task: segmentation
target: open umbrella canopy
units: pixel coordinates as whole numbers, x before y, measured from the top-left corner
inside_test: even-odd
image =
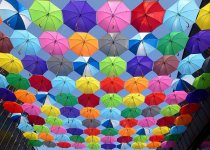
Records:
[[[73,135],[82,135],[83,134],[83,130],[78,128],[69,128],[68,127],[67,132]]]
[[[161,107],[155,106],[151,106],[147,107],[142,110],[142,114],[141,115],[145,117],[153,117],[159,114],[161,109],[159,108]]]
[[[164,135],[151,135],[149,138],[150,141],[154,142],[157,141],[155,142],[160,142],[164,140]]]
[[[95,93],[96,91],[100,89],[100,85],[99,81],[92,77],[83,77],[79,78],[76,82],[76,85],[77,89],[84,93],[88,94]]]
[[[70,140],[74,142],[81,143],[85,142],[84,138],[82,136],[76,135],[74,135],[70,137]]]
[[[166,103],[171,104],[178,104],[184,101],[185,101],[186,97],[187,97],[187,93],[184,91],[175,91],[171,93],[166,96],[165,101]]]
[[[39,138],[45,141],[46,141],[50,142],[54,140],[54,139],[53,135],[52,135],[48,133],[40,133],[38,136]]]
[[[174,141],[174,142],[178,141],[181,136],[180,134],[169,134],[165,136],[165,140],[168,141]]]
[[[189,103],[198,103],[202,102],[202,101],[207,99],[209,95],[209,93],[204,89],[197,89],[199,90],[195,90],[189,93],[188,94],[186,98],[186,101]]]
[[[70,148],[71,146],[72,145],[68,142],[58,142],[57,145],[58,147],[63,148]]]
[[[61,108],[60,109],[61,115],[62,115],[68,118],[75,118],[79,116],[80,115],[80,111],[77,109],[73,107],[66,106]]]
[[[144,135],[137,135],[139,136],[135,136],[133,140],[135,142],[147,142],[149,138],[148,136]]]
[[[183,105],[180,110],[180,113],[183,114],[191,114],[197,112],[200,108],[200,104],[196,103],[188,103],[190,104]]]
[[[112,136],[105,136],[101,138],[101,142],[105,143],[106,144],[112,144],[116,142],[117,142],[117,138],[116,138]]]
[[[82,125],[88,128],[95,128],[101,125],[100,124],[101,122],[99,120],[93,119],[86,119],[82,121]]]
[[[37,116],[41,113],[40,109],[37,105],[33,104],[30,104],[26,103],[22,105],[23,111],[29,114],[30,115],[37,115]]]
[[[153,134],[156,135],[161,135],[169,133],[170,130],[171,129],[165,126],[161,126],[163,127],[157,127],[153,129]]]
[[[165,141],[161,143],[161,147],[164,148],[169,149],[167,148],[172,148],[176,146],[176,142],[172,141]]]
[[[173,126],[170,130],[170,134],[182,134],[184,132],[186,132],[184,131],[188,128],[185,126],[181,126],[183,125],[179,126]]]
[[[1,101],[16,101],[16,97],[14,93],[11,91],[5,88],[0,88],[0,97]]]
[[[62,93],[56,96],[56,101],[62,105],[65,106],[73,106],[77,104],[78,104],[77,99],[78,98],[70,94]]]
[[[36,97],[30,92],[26,90],[18,90],[14,92],[15,95],[17,99],[24,103],[28,103],[31,104],[35,102],[36,101]]]
[[[138,117],[141,113],[141,110],[139,108],[135,107],[131,108],[127,108],[121,111],[121,116],[123,116],[125,118],[134,118]]]
[[[8,37],[2,32],[0,32],[0,52],[3,53],[10,53],[10,52],[13,48],[13,46],[11,42],[9,37]]]
[[[149,81],[149,83],[148,88],[153,92],[160,92],[164,91],[168,88],[169,88],[172,82],[172,79],[170,77],[166,76],[158,76]]]
[[[41,133],[50,133],[50,130],[47,126],[43,125],[34,125],[33,127],[36,132]]]
[[[75,88],[75,81],[66,76],[58,76],[52,80],[52,87],[58,91],[58,92],[63,93],[67,93],[72,92]]]
[[[135,93],[131,94],[129,94],[123,98],[123,104],[126,106],[130,108],[135,107],[137,107],[143,103],[144,103],[144,101],[145,97],[141,94]]]
[[[60,126],[52,126],[50,129],[52,133],[59,134],[66,134],[67,132],[65,128]]]
[[[164,116],[172,116],[178,113],[179,113],[180,109],[180,106],[176,104],[172,104],[174,105],[169,105],[162,108],[160,113]]]
[[[174,124],[175,118],[176,117],[170,116],[165,116],[163,117],[159,119],[158,119],[156,124],[159,126],[169,126],[173,124]]]
[[[120,117],[120,110],[119,110],[115,108],[107,108],[101,111],[101,116],[106,119],[116,119]]]
[[[165,97],[166,97],[164,93],[158,92],[154,92],[156,93],[152,93],[146,96],[145,99],[145,103],[150,106],[154,105],[158,105],[162,103],[163,101],[164,103]]]
[[[34,115],[28,115],[27,118],[29,122],[29,123],[37,125],[41,125],[45,124],[45,121],[42,117]]]
[[[119,130],[118,134],[120,134],[122,136],[131,136],[136,133],[136,130],[133,128],[123,128]]]
[[[67,118],[63,120],[63,124],[67,127],[70,128],[76,128],[82,125],[82,123],[79,119],[73,118]]]
[[[117,77],[108,77],[106,78],[100,82],[101,89],[105,91],[107,93],[117,93],[123,89],[124,87],[124,81],[121,79]]]
[[[84,133],[90,136],[92,135],[96,136],[100,134],[101,132],[99,129],[95,128],[88,128],[84,130]]]
[[[6,88],[8,85],[8,81],[7,83],[6,77],[0,74],[0,88]]]
[[[161,142],[150,142],[148,143],[147,144],[147,148],[152,149],[156,149],[161,146]]]
[[[104,106],[107,107],[115,107],[119,106],[122,102],[122,98],[117,94],[105,94],[105,95],[101,97],[101,101]]]
[[[208,13],[210,10],[210,4],[208,3],[207,5],[203,6],[200,10],[196,20],[196,24],[200,27],[201,30],[206,30],[210,29],[208,25],[210,22],[209,18],[210,14]]]
[[[106,136],[114,136],[118,134],[118,130],[117,130],[114,128],[105,128],[107,129],[103,129],[101,132],[101,134],[105,135]]]
[[[146,147],[146,144],[141,142],[135,142],[130,146],[134,149],[142,149]]]
[[[180,116],[176,117],[175,122],[174,121],[175,125],[186,125],[186,126],[191,123],[192,119],[192,116],[189,114],[181,114]]]
[[[89,136],[85,138],[85,142],[90,143],[96,143],[100,142],[100,138],[96,136]]]
[[[138,125],[144,128],[146,127],[150,127],[156,124],[156,122],[155,118],[151,117],[146,117],[138,121]]]
[[[128,143],[132,141],[134,139],[132,137],[128,136],[121,136],[117,138],[117,142],[124,144],[122,143]]]
[[[97,143],[89,143],[87,144],[87,148],[88,148],[92,150],[99,150],[101,147],[101,145]]]
[[[136,133],[136,134],[141,135],[146,135],[151,133],[151,130],[148,128],[143,128],[139,129]]]
[[[38,140],[38,135],[34,132],[24,132],[23,135],[26,139],[31,140]]]
[[[42,113],[46,114],[48,116],[59,116],[60,114],[60,110],[56,107],[52,105],[44,104],[46,105],[42,105],[41,109]]]
[[[194,83],[193,81],[193,86],[197,89],[205,89],[209,87],[210,85],[210,73],[203,73],[203,74],[195,78]]]
[[[18,129],[19,129],[23,132],[33,132],[34,130],[32,126],[30,124],[26,123],[22,123],[18,125]]]
[[[52,116],[48,116],[45,120],[47,124],[51,125],[52,126],[59,126],[63,125],[63,121],[59,118]]]
[[[139,93],[143,91],[148,88],[148,85],[149,81],[144,77],[135,77],[128,79],[125,83],[125,89],[131,93]]]
[[[210,57],[206,58],[203,64],[202,69],[205,73],[210,73],[210,68],[209,70],[210,66]]]
[[[30,77],[29,80],[31,87],[35,88],[38,92],[39,91],[47,92],[52,89],[52,85],[50,80],[45,77],[41,75],[34,75]]]
[[[95,108],[90,107],[86,107],[80,110],[80,115],[88,119],[95,119],[100,116],[100,111]]]
[[[78,100],[79,104],[80,104],[85,107],[97,107],[95,106],[99,105],[99,97],[93,94],[81,94],[83,95],[79,96]]]
[[[38,140],[30,140],[26,143],[29,145],[35,147],[41,147],[43,144],[44,143]]]
[[[135,119],[131,118],[128,118],[124,119],[120,121],[120,125],[125,128],[131,128],[137,125],[138,121]]]

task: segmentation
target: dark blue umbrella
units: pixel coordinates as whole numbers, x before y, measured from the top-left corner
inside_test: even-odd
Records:
[[[192,92],[187,95],[186,99],[188,103],[199,103],[199,102],[207,100],[207,99],[209,95],[207,91],[206,90],[198,89],[200,90],[196,90]]]
[[[117,147],[119,149],[131,149],[131,144],[127,143],[121,143],[123,144],[118,144]]]
[[[47,92],[38,92],[36,95],[36,97],[37,101],[38,101],[43,104],[45,104],[45,101],[47,103],[51,103],[52,104],[56,103],[55,96],[54,96],[51,94]]]
[[[187,92],[194,90],[195,90],[195,87],[194,87],[189,83],[186,81],[182,79],[175,79],[172,84],[173,89],[177,91],[183,91],[183,90]]]
[[[119,125],[119,121],[118,120],[114,120],[108,119],[110,120],[106,120],[102,123],[102,127],[103,126],[106,128],[114,128]]]
[[[149,57],[145,56],[136,56],[127,63],[127,72],[131,74],[133,76],[144,76],[151,71],[152,71],[153,63],[153,62]]]
[[[170,130],[170,134],[182,134],[184,132],[186,132],[184,131],[188,128],[185,126],[181,126],[183,125],[179,126],[173,126]]]
[[[69,118],[75,118],[79,116],[80,116],[80,111],[77,109],[73,107],[65,106],[66,107],[62,107],[60,110],[61,114],[66,117]]]
[[[150,129],[144,128],[142,128],[138,130],[136,134],[141,135],[146,135],[151,133]]]
[[[112,149],[116,148],[116,145],[114,144],[103,144],[102,143],[101,148],[106,149]]]
[[[83,134],[83,130],[78,128],[69,128],[68,127],[67,132],[73,135],[79,135]]]
[[[71,1],[62,9],[63,15],[64,23],[72,29],[77,32],[87,32],[93,28],[96,24],[96,11],[85,1]]]
[[[35,74],[42,75],[48,70],[46,62],[37,56],[26,55],[22,60],[22,61],[24,68],[25,69],[31,73],[31,74]]]
[[[3,101],[1,100],[6,101],[16,101],[16,97],[13,92],[12,92],[9,90],[5,88],[0,88],[0,101]]]

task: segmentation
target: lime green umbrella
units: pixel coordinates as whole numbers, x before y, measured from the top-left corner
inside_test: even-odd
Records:
[[[118,76],[122,74],[122,73],[126,71],[126,62],[122,59],[119,57],[106,57],[105,59],[100,62],[100,68],[101,72],[108,76]]]
[[[118,134],[118,130],[117,130],[113,128],[105,128],[107,129],[103,129],[101,133],[102,134],[106,136],[114,136]]]
[[[44,132],[45,133],[49,133],[50,131],[48,127],[44,125],[34,125],[33,127],[35,131],[40,133]]]
[[[62,11],[52,3],[49,1],[45,1],[35,0],[29,9],[29,10],[31,17],[32,21],[38,26],[44,30],[49,31],[57,31],[58,29],[63,23]]]
[[[174,142],[178,141],[181,136],[180,134],[169,134],[165,136],[165,140],[168,141],[176,141]]]
[[[87,148],[88,148],[92,150],[97,150],[101,148],[101,147],[99,143],[89,143],[87,144]]]
[[[159,40],[157,49],[164,55],[175,55],[180,51],[185,48],[186,44],[188,40],[188,36],[183,32],[172,32],[168,34],[163,37]]]
[[[50,116],[45,119],[45,120],[47,124],[54,126],[60,126],[64,123],[63,122],[60,118],[52,116]]]
[[[204,73],[198,77],[196,77],[193,83],[193,86],[197,89],[208,89],[206,88],[210,87],[210,73]]]
[[[84,138],[78,135],[74,135],[70,137],[70,140],[74,142],[82,143],[85,142]]]
[[[30,86],[28,79],[25,78],[19,74],[15,74],[11,73],[12,74],[7,75],[6,79],[10,86],[14,87],[16,90],[20,89],[27,90]]]
[[[138,117],[141,113],[141,110],[139,108],[133,107],[135,108],[128,108],[124,109],[121,113],[121,117],[122,116],[125,118],[134,118]]]
[[[39,147],[43,145],[43,142],[42,142],[38,140],[30,140],[26,143],[29,145],[35,147]]]
[[[172,105],[169,105],[161,109],[160,114],[162,114],[164,116],[172,116],[178,113],[179,113],[180,109],[180,106],[176,104]]]
[[[77,104],[78,104],[77,98],[74,96],[70,94],[64,93],[62,93],[56,96],[56,101],[64,106],[73,106]]]
[[[103,96],[102,95],[101,100],[102,104],[106,107],[118,107],[122,102],[122,98],[117,94],[107,94]]]
[[[137,135],[139,136],[135,136],[133,140],[135,142],[145,142],[150,138],[148,136],[144,135]]]

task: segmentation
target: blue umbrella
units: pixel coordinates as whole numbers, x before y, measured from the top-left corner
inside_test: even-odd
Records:
[[[80,111],[77,109],[73,107],[70,107],[67,106],[60,108],[61,115],[62,115],[68,118],[76,118],[76,117],[80,116]]]
[[[158,41],[158,40],[153,34],[149,33],[140,33],[136,35],[129,40],[129,50],[134,54],[140,56],[147,56],[155,50],[156,50],[157,45]]]
[[[188,78],[182,77],[178,79],[175,79],[172,83],[172,88],[177,91],[184,91],[188,92],[193,90],[196,88],[194,87],[193,87],[191,82],[188,81],[190,80],[185,80]]]
[[[60,134],[55,136],[55,140],[59,142],[69,142],[70,140],[69,136],[62,134],[63,135]]]
[[[11,117],[9,118],[14,122],[19,122],[21,117],[21,113],[13,113]]]
[[[189,103],[200,103],[202,101],[208,100],[207,99],[209,95],[207,91],[206,90],[198,89],[200,90],[196,90],[192,92],[188,93],[187,98],[186,96],[186,101]]]
[[[102,143],[101,148],[106,149],[112,149],[116,148],[116,145],[114,144],[103,144]]]
[[[60,93],[68,93],[73,92],[73,91],[75,88],[75,81],[66,76],[58,76],[52,80],[52,87],[58,91]]]
[[[68,128],[77,128],[82,126],[82,122],[78,119],[74,118],[67,118],[63,120],[64,126],[66,126]]]
[[[121,113],[120,110],[119,110],[115,108],[107,108],[101,111],[101,116],[106,119],[119,119]]]
[[[136,134],[141,135],[147,135],[151,133],[151,130],[146,128],[142,128],[138,130]]]
[[[81,57],[77,58],[73,63],[75,73],[76,72],[81,75],[88,76],[93,76],[99,72],[99,64],[96,60],[91,57]]]
[[[36,55],[40,50],[41,49],[38,38],[34,36],[34,35],[29,32],[25,30],[15,30],[12,35],[11,38],[10,38],[13,45],[14,49],[18,51],[19,54],[24,53],[22,54],[29,55]]]
[[[117,120],[113,120],[109,119],[104,121],[103,120],[102,126],[104,126],[106,128],[114,128],[118,126],[119,125],[119,121]]]
[[[5,88],[9,85],[5,77],[6,76],[4,76],[0,74],[0,88]]]
[[[2,18],[3,22],[12,28],[16,30],[25,30],[31,23],[31,19],[28,10],[20,3],[16,0],[2,0],[0,6],[0,15]]]
[[[13,92],[5,88],[0,88],[0,101],[3,101],[1,100],[6,101],[16,101],[16,97]]]
[[[30,124],[26,123],[22,123],[18,125],[18,129],[19,129],[23,132],[33,132],[34,130],[32,126]]]
[[[43,104],[55,104],[56,103],[55,96],[54,96],[51,94],[47,92],[38,92],[35,96],[37,100],[38,101]]]
[[[205,60],[202,55],[203,54],[192,54],[182,60],[181,61],[179,64],[178,69],[178,71],[182,74],[192,74],[198,70],[201,69],[202,66]]]
[[[166,11],[164,18],[164,25],[168,27],[171,31],[185,31],[186,29],[191,27],[195,22],[197,15],[199,11],[199,8],[194,0],[187,0],[185,1],[179,0],[169,8]]]
[[[68,127],[67,132],[73,135],[79,135],[83,134],[83,130],[78,128],[69,128]]]
[[[131,149],[131,144],[127,143],[121,143],[123,144],[118,144],[117,147],[119,149],[124,149],[122,150],[127,149]]]
[[[182,134],[184,131],[185,133],[185,131],[187,127],[185,126],[173,126],[170,130],[170,134]]]

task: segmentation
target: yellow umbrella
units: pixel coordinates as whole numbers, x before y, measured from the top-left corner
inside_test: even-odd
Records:
[[[84,32],[76,32],[69,38],[68,42],[69,40],[70,49],[75,53],[80,56],[90,56],[94,54],[98,49],[98,40],[96,38],[89,34]]]
[[[100,138],[96,136],[89,136],[85,138],[85,142],[90,143],[96,143],[100,142]]]
[[[77,89],[79,89],[81,92],[86,93],[93,93],[100,89],[100,82],[94,78],[92,77],[82,77],[76,81],[76,85]]]
[[[206,30],[210,29],[210,12],[209,14],[210,10],[210,3],[209,3],[206,5],[202,8],[201,8],[196,21],[197,25],[199,26],[201,30]]]
[[[134,77],[132,78],[131,78],[125,82],[125,89],[131,93],[139,93],[148,88],[148,83],[149,83],[147,79],[144,77]]]
[[[122,136],[131,136],[136,133],[136,130],[132,128],[124,128],[119,130],[119,134]]]
[[[31,140],[38,140],[38,135],[34,132],[27,132],[23,133],[23,135],[26,139]]]
[[[135,142],[130,146],[134,149],[142,149],[146,147],[147,145],[145,143],[139,142]]]
[[[0,53],[0,67],[10,73],[19,73],[23,70],[23,66],[21,61],[17,58],[10,54],[4,53]]]
[[[52,105],[48,105],[46,104],[41,107],[41,111],[45,114],[49,116],[55,116],[55,117],[60,115],[60,110],[56,107]]]
[[[86,107],[80,110],[80,115],[86,118],[91,119],[95,119],[100,116],[100,111],[95,108],[91,107]]]
[[[147,144],[147,148],[152,149],[156,149],[161,146],[161,143],[159,142],[150,142]]]
[[[153,134],[156,135],[163,135],[169,133],[170,130],[171,129],[166,126],[161,126],[163,127],[157,127],[154,129],[153,130]]]
[[[143,103],[144,103],[144,101],[145,97],[141,94],[137,93],[131,93],[133,94],[129,94],[123,98],[123,104],[126,106],[131,108],[132,107],[137,107]]]

